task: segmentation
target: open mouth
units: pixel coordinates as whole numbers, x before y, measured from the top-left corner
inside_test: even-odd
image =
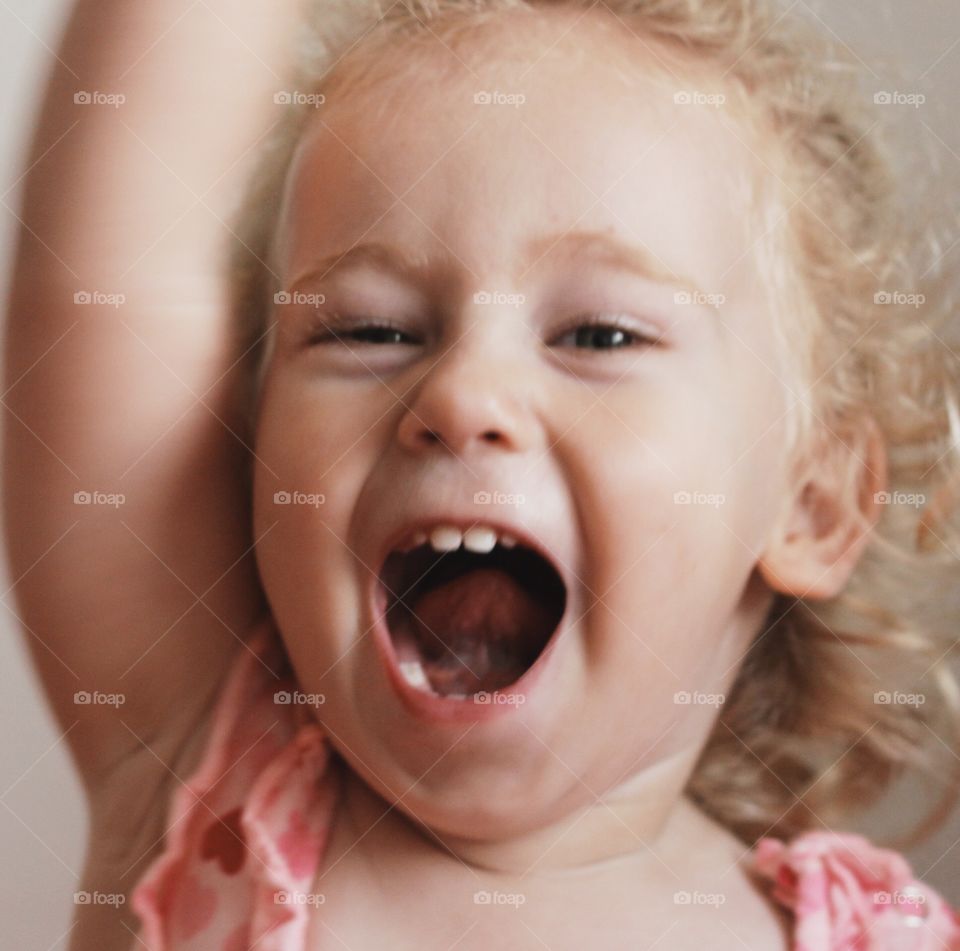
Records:
[[[477,693],[501,691],[518,681],[540,656],[564,615],[567,589],[557,569],[544,556],[520,543],[508,549],[499,544],[485,554],[462,549],[440,553],[426,542],[405,553],[394,551],[388,556],[380,574],[381,598],[385,595],[386,625],[403,677],[413,688],[440,696],[465,699]]]

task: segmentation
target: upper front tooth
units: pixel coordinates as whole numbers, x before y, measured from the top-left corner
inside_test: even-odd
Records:
[[[486,553],[491,551],[495,547],[497,540],[497,532],[490,528],[481,526],[473,526],[467,530],[463,537],[464,546],[469,550],[478,553]]]
[[[429,534],[430,543],[433,548],[438,551],[452,551],[458,549],[462,543],[463,536],[460,530],[454,527],[448,526],[436,526]]]
[[[469,550],[476,553],[489,553],[499,543],[509,549],[516,544],[516,538],[506,533],[499,535],[494,528],[481,525],[473,525],[464,532],[454,526],[440,525],[431,530],[429,534],[429,541],[434,550],[444,552],[457,550],[462,544]]]

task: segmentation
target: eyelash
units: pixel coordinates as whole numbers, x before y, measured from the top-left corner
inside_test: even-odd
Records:
[[[660,338],[643,332],[634,326],[631,320],[618,314],[590,313],[576,316],[566,327],[559,336],[563,337],[583,327],[613,329],[619,330],[633,338],[632,343],[628,343],[622,347],[600,348],[600,351],[629,349],[634,345],[649,346],[660,346]]]
[[[352,333],[375,330],[380,331],[394,331],[400,334],[407,334],[403,328],[388,319],[377,318],[369,323],[362,323],[366,318],[353,318],[337,312],[330,312],[323,316],[317,315],[312,321],[308,334],[308,345],[336,342]],[[632,325],[630,320],[616,314],[590,313],[577,316],[559,335],[563,337],[583,327],[613,329],[621,331],[634,339],[623,346],[598,348],[598,352],[629,349],[635,345],[660,346],[660,338],[645,334]],[[398,341],[356,341],[360,345],[381,346],[387,343],[402,343]]]

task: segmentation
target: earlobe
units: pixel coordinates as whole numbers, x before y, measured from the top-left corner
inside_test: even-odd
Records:
[[[878,497],[886,489],[886,455],[882,433],[872,417],[865,417],[858,428],[856,440],[852,444],[828,433],[826,447],[815,453],[792,495],[785,503],[788,510],[772,531],[769,544],[757,564],[757,570],[771,589],[789,596],[809,600],[824,600],[834,597],[842,591],[861,556],[872,529],[881,515],[882,503]]]

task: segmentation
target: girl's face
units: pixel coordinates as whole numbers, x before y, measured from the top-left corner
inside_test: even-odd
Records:
[[[785,392],[774,369],[774,331],[760,289],[737,179],[763,174],[742,128],[713,96],[722,90],[654,79],[634,65],[625,83],[608,47],[581,25],[572,39],[553,38],[522,64],[471,64],[456,82],[435,83],[427,61],[414,84],[392,91],[394,103],[329,101],[319,109],[299,147],[288,182],[278,248],[287,302],[275,306],[276,344],[264,385],[257,441],[256,532],[262,581],[304,692],[324,695],[316,711],[336,748],[376,791],[437,831],[478,839],[535,829],[616,793],[656,765],[680,791],[718,712],[716,695],[726,693],[773,597],[756,570],[784,493]],[[459,700],[470,712],[449,721],[415,713],[400,701],[376,645],[370,594],[390,541],[413,519],[444,516],[513,525],[549,550],[567,582],[566,615],[540,682],[520,701],[496,710]],[[402,332],[394,336],[322,329],[334,312],[363,325],[390,323]],[[590,320],[617,321],[628,332],[580,330]],[[356,244],[382,250],[328,264]],[[399,256],[416,258],[421,266],[404,271]]]

